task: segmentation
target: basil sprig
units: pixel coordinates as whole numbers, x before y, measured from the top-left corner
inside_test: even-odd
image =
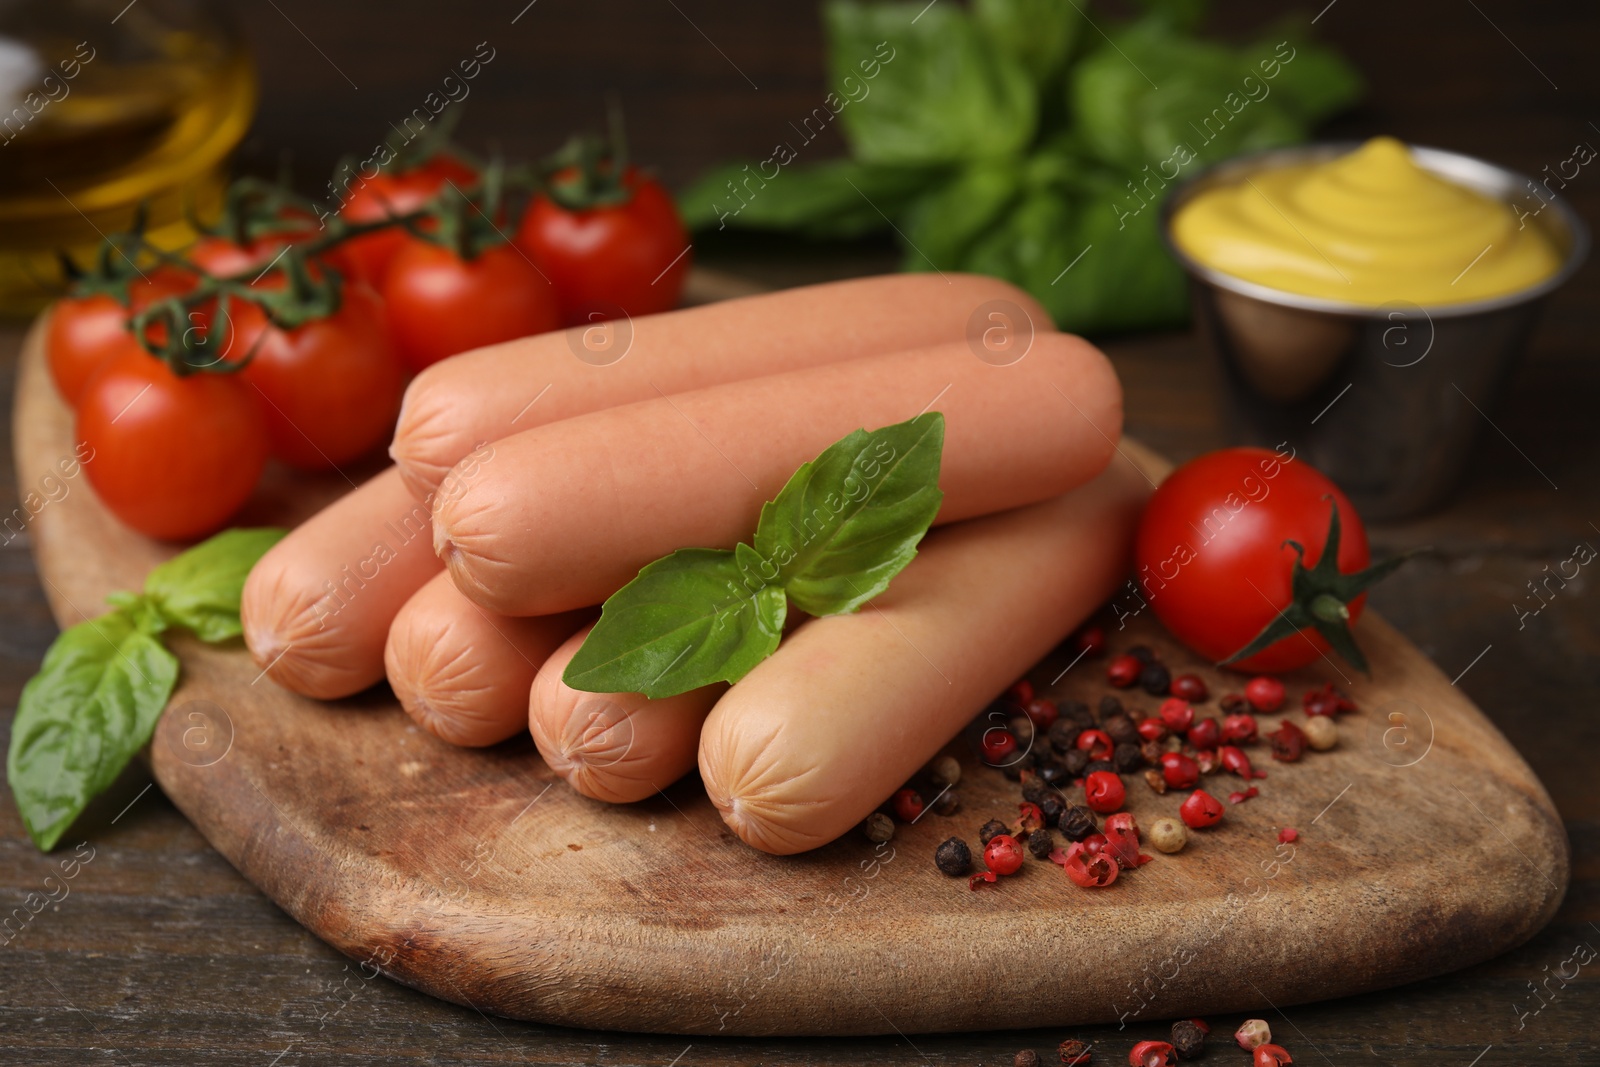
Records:
[[[38,849],[50,851],[90,801],[113,783],[131,758],[148,742],[179,676],[179,659],[164,647],[159,635],[173,625],[189,630],[205,642],[221,642],[240,635],[239,602],[250,567],[286,532],[277,528],[228,530],[152,569],[141,593],[119,592],[107,597],[114,610],[64,630],[47,650],[39,673],[24,685],[13,724],[6,772],[25,826]]]
[[[605,602],[600,619],[562,674],[572,688],[594,692],[639,692],[651,698],[671,696],[719,681],[736,682],[779,646],[789,605],[814,616],[853,612],[882,591],[913,558],[943,499],[938,483],[944,431],[943,415],[931,412],[883,429],[854,431],[799,468],[775,498],[763,506],[752,543],[740,543],[732,550],[693,548],[679,550],[644,567],[637,577]]]

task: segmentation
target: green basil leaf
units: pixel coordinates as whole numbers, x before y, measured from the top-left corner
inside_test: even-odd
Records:
[[[287,531],[275,528],[229,529],[189,549],[153,569],[145,581],[145,593],[170,623],[185,627],[206,642],[219,642],[238,636],[242,631],[239,615],[242,588],[251,568]]]
[[[122,610],[74,626],[62,633],[47,651],[40,672],[23,687],[13,725],[7,764],[8,777],[26,828],[40,850],[50,850],[94,796],[112,784],[129,760],[147,743],[178,678],[178,660]]]
[[[949,3],[866,3],[859,0],[833,0],[823,10],[828,39],[830,84],[840,88],[859,82],[859,95],[839,110],[838,119],[856,160],[888,165],[939,165],[1014,155],[1024,150],[1037,132],[1039,101],[1027,68],[995,47],[964,9]],[[876,76],[865,80],[859,63],[875,58],[878,63]]]
[[[907,213],[903,226],[907,243],[904,268],[908,270],[959,270],[966,252],[1015,200],[1021,191],[1021,176],[1014,162],[973,165],[958,173],[950,180],[917,200]]]
[[[652,699],[675,695],[718,681],[735,682],[778,647],[787,610],[783,589],[769,585],[747,586],[733,551],[693,548],[680,550],[643,568],[635,579],[605,601],[600,619],[564,671],[563,681],[572,688],[593,692],[639,692]]]
[[[1027,71],[1038,90],[1053,85],[1080,34],[1087,27],[1081,14],[1059,0],[973,0],[972,9],[973,17],[998,52]]]
[[[777,155],[752,164],[731,164],[709,173],[678,198],[679,208],[686,224],[691,230],[738,229],[794,232],[817,240],[852,239],[885,230],[907,202],[939,179],[939,172],[924,168],[871,166],[848,160],[827,161],[810,166],[795,164],[779,167],[775,160],[789,157]]]
[[[931,412],[875,431],[856,430],[798,469],[774,500],[764,505],[746,567],[755,566],[757,577],[781,585],[794,606],[814,616],[851,612],[882,591],[916,554],[916,546],[936,516],[944,494],[937,487],[944,434],[943,414]]]

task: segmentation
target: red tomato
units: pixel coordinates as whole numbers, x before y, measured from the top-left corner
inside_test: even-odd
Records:
[[[204,237],[189,248],[185,254],[186,259],[214,276],[223,277],[238,275],[248,271],[264,269],[278,257],[286,245],[293,242],[280,238],[267,238],[242,246],[224,238],[216,237]]]
[[[450,157],[440,156],[419,167],[399,174],[381,171],[371,179],[356,175],[350,179],[348,195],[339,213],[348,222],[374,222],[389,216],[404,214],[420,208],[450,182],[463,188],[477,181],[477,175],[470,167]],[[329,256],[338,268],[376,287],[380,287],[389,263],[410,237],[405,230],[397,226],[392,229],[373,233],[342,244]]]
[[[1231,448],[1203,455],[1175,470],[1150,498],[1138,529],[1135,550],[1138,581],[1145,599],[1171,634],[1202,655],[1218,663],[1247,646],[1292,600],[1291,576],[1296,554],[1284,541],[1295,540],[1305,548],[1304,566],[1311,568],[1319,560],[1328,535],[1332,506],[1337,505],[1343,531],[1336,565],[1346,575],[1366,568],[1371,558],[1365,530],[1352,504],[1329,479],[1302,460],[1259,448]],[[1329,648],[1324,638],[1309,627],[1230,667],[1244,672],[1285,672],[1315,661]],[[1366,602],[1363,593],[1347,605],[1352,625]]]
[[[273,455],[302,470],[325,470],[364,456],[385,442],[392,431],[404,390],[405,374],[388,336],[379,299],[365,285],[345,284],[336,314],[286,331],[270,325],[258,306],[241,301],[232,302],[223,358],[236,361],[254,353],[239,377],[260,396]]]
[[[669,310],[677,305],[690,264],[689,238],[671,198],[658,182],[629,167],[623,181],[633,195],[627,202],[571,212],[544,195],[536,196],[525,213],[515,239],[550,278],[555,287],[565,325],[576,325],[591,321],[595,313],[607,318],[614,316],[613,304],[632,317]]]
[[[192,283],[187,275],[169,268],[148,271],[146,277],[134,281],[129,288],[129,306],[125,307],[112,297],[104,294],[62,299],[52,307],[46,330],[45,348],[54,383],[64,399],[74,407],[85,385],[94,373],[134,342],[127,323],[131,316],[158,300],[187,291]]]
[[[391,262],[382,289],[395,345],[415,372],[457,353],[558,328],[562,323],[550,283],[519,249],[509,244],[494,247],[465,262],[450,249],[411,237]]]
[[[158,359],[135,347],[117,356],[91,379],[83,392],[77,413],[76,434],[88,477],[102,503],[125,524],[148,536],[168,540],[190,540],[219,530],[252,494],[268,455],[267,433],[260,406],[244,384],[231,375],[200,373],[178,378]]]

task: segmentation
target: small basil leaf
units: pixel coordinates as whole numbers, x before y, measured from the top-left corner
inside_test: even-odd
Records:
[[[147,743],[178,677],[178,660],[124,612],[118,610],[63,631],[47,652],[39,673],[23,687],[13,725],[6,771],[26,828],[40,850],[50,850],[94,796],[109,786],[136,752]]]
[[[764,505],[754,540],[757,563],[773,573],[794,606],[814,616],[851,612],[882,591],[916,554],[916,546],[936,516],[944,494],[937,488],[944,432],[944,417],[931,411],[905,422],[872,431],[855,431],[800,468],[774,500]]]
[[[145,581],[145,593],[170,623],[185,627],[202,640],[215,643],[238,636],[242,631],[239,615],[242,588],[251,568],[287,531],[275,528],[229,529],[155,567]]]
[[[733,551],[693,548],[680,550],[643,568],[635,579],[604,602],[601,617],[562,674],[566,685],[589,692],[639,692],[652,699],[675,695],[718,681],[736,682],[777,647],[782,635],[787,606],[781,587],[747,584]]]
[[[796,153],[791,142],[782,142],[768,159],[748,164],[729,164],[708,174],[681,195],[677,203],[686,225],[692,230],[740,229],[795,232],[809,238],[823,240],[855,238],[890,229],[892,219],[911,199],[939,180],[940,171],[928,168],[871,166],[848,160],[825,161],[809,166],[794,163]]]

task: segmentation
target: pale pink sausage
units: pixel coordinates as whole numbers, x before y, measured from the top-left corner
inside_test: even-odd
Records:
[[[1126,572],[1134,524],[1149,487],[1141,474],[1120,459],[1093,483],[1047,502],[935,531],[889,589],[857,613],[806,621],[718,702],[702,728],[698,764],[709,796],[730,828],[748,843],[772,854],[798,853],[826,844],[857,824],[934,755],[997,694],[1036,662],[1114,591]]]
[[[999,359],[1030,335],[1054,330],[1047,313],[1024,291],[997,279],[970,275],[901,274],[816,285],[518,340],[453,357],[424,370],[407,389],[391,453],[418,499],[437,486],[449,469],[481,443],[541,425],[604,408],[733,381],[973,336]]]
[[[1110,458],[1121,427],[1121,391],[1111,365],[1098,350],[1077,337],[1042,333],[1022,360],[1002,367],[977,359],[963,341],[728,384],[581,416],[502,439],[459,492],[434,501],[434,543],[461,591],[484,607],[509,615],[546,614],[597,603],[632,578],[647,563],[683,546],[726,547],[752,535],[762,503],[775,495],[799,466],[851,431],[898,423],[931,408],[944,413],[946,425],[940,484],[946,495],[937,521],[948,522],[1039,501],[1094,478]]]
[[[657,793],[695,767],[700,725],[726,686],[717,684],[664,699],[650,700],[637,693],[597,694],[570,689],[560,677],[590,630],[583,629],[549,657],[535,679],[527,705],[527,725],[546,764],[579,792],[594,799],[617,803],[636,801]]]
[[[256,564],[244,586],[241,609],[245,640],[257,664],[277,683],[306,696],[328,699],[351,695],[383,678],[383,654],[388,625],[403,603],[442,567],[431,546],[428,506],[413,498],[394,468],[387,469],[294,529]]]
[[[591,617],[588,611],[519,618],[492,615],[461,595],[446,574],[440,573],[424,585],[401,608],[390,627],[385,652],[386,677],[404,709],[425,729],[446,742],[467,747],[497,744],[526,728],[529,690],[539,669],[551,653]]]

